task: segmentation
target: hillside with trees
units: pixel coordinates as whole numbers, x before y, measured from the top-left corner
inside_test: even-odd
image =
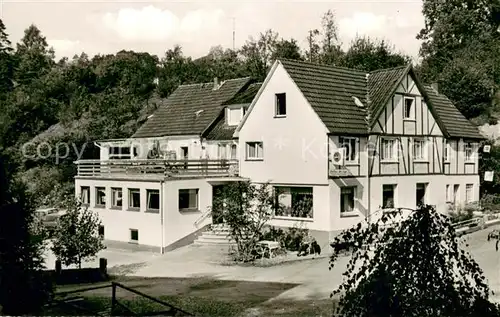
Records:
[[[162,98],[167,98],[180,84],[211,82],[215,76],[222,80],[246,75],[262,81],[274,60],[279,58],[305,60],[369,71],[409,64],[411,58],[401,53],[387,42],[362,36],[351,41],[346,50],[340,41],[334,13],[331,11],[324,13],[321,30],[303,30],[309,46],[302,51],[296,39],[285,39],[273,30],[265,30],[257,38],[249,38],[240,49],[235,51],[215,45],[204,57],[195,59],[183,54],[182,47],[166,48],[164,57],[146,53],[123,50],[115,54],[98,55],[91,58],[83,52],[70,59],[56,60],[41,30],[34,25],[28,27],[19,43],[14,44],[8,40],[8,27],[0,19],[0,144],[4,148],[4,152],[21,165],[15,177],[26,182],[29,193],[35,195],[37,205],[54,205],[62,196],[73,193],[73,177],[76,172],[73,162],[83,152],[82,158],[98,158],[98,152],[93,142],[100,139],[127,138],[156,110]],[[434,1],[424,1],[423,11],[427,24],[418,37],[424,41],[421,49],[422,63],[416,67],[426,82],[438,81],[444,92],[468,118],[480,118],[480,121],[494,121],[496,109],[499,106],[500,58],[496,52],[500,51],[499,33],[495,26],[498,26],[498,8],[493,6],[494,2],[483,0],[470,4],[469,1],[458,1],[458,4],[435,4]],[[455,26],[454,21],[467,21],[467,25]],[[464,9],[460,2],[473,7]]]

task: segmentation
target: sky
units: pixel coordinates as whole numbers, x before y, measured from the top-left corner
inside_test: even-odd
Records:
[[[196,58],[207,54],[211,47],[221,45],[225,48],[233,48],[233,24],[235,32],[235,47],[240,48],[250,36],[255,38],[267,29],[273,29],[284,39],[295,38],[303,49],[307,47],[306,37],[309,30],[321,27],[321,16],[330,9],[335,13],[341,41],[345,47],[358,35],[387,40],[398,50],[417,58],[420,43],[415,37],[424,24],[424,19],[421,12],[422,4],[421,0],[408,0],[386,1],[375,0],[329,1],[193,1],[148,1],[88,0],[84,1],[70,0],[0,0],[0,14],[12,42],[16,43],[22,38],[24,31],[30,24],[34,24],[40,29],[50,45],[54,48],[57,59],[64,56],[71,57],[84,51],[89,55],[115,53],[123,49],[151,53],[162,57],[167,50],[177,44],[182,46],[184,54]]]

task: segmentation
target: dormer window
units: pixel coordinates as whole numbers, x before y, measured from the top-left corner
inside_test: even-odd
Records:
[[[276,102],[275,109],[275,116],[278,117],[285,117],[286,115],[286,93],[279,93],[275,95]]]
[[[414,120],[415,116],[415,108],[414,103],[415,105],[415,99],[411,97],[405,97],[404,100],[404,119],[409,120]]]
[[[226,123],[230,126],[234,126],[239,124],[244,114],[244,108],[240,106],[234,107],[235,106],[231,106],[226,109],[227,119]]]

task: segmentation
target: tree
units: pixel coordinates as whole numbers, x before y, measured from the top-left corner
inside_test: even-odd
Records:
[[[20,43],[17,44],[16,56],[19,63],[16,72],[16,79],[21,83],[29,83],[35,79],[40,77],[48,72],[55,63],[54,60],[54,51],[50,48],[48,46],[46,39],[38,28],[32,24],[25,31]]]
[[[352,247],[352,254],[345,274],[345,280],[331,295],[341,293],[338,311],[342,316],[370,317],[385,316],[500,316],[499,307],[489,302],[489,289],[481,269],[468,253],[462,250],[449,218],[437,212],[430,206],[422,206],[416,211],[412,211],[404,219],[404,211],[400,209],[384,213],[373,222],[363,224],[359,223],[356,227],[343,231],[332,243],[334,250],[330,263],[330,268],[334,266],[339,254],[346,246]]]
[[[323,15],[322,22],[322,33],[323,37],[322,42],[322,50],[321,55],[322,63],[329,65],[335,65],[340,63],[343,53],[341,47],[341,43],[339,42],[338,27],[337,23],[335,19],[335,15],[333,11],[329,10]]]
[[[410,62],[410,58],[407,56],[397,52],[384,41],[374,40],[368,37],[357,37],[352,41],[348,50],[345,54],[341,66],[362,70],[368,72],[381,69],[389,68],[406,65]]]
[[[304,60],[300,52],[300,48],[298,45],[296,40],[292,38],[292,39],[288,40],[282,39],[276,42],[275,49],[271,58],[273,61],[279,59]]]
[[[308,30],[307,43],[308,41],[308,49],[306,52],[307,60],[311,62],[319,62],[320,50],[320,44],[319,46],[317,37],[320,35],[320,31],[318,29]]]
[[[0,103],[2,98],[1,94],[5,93],[9,91],[13,88],[13,82],[12,82],[14,70],[14,61],[12,53],[14,49],[11,47],[11,43],[6,32],[6,28],[2,20],[0,18]]]
[[[44,260],[43,255],[45,248],[43,236],[34,226],[34,211],[30,196],[26,192],[24,184],[13,177],[14,172],[19,168],[13,163],[12,159],[5,154],[4,149],[0,147],[0,255],[0,312],[9,315],[37,314],[45,302],[50,298],[52,291],[52,284],[44,278],[43,270],[44,266]]]
[[[69,200],[67,204],[67,213],[60,218],[54,234],[52,250],[57,258],[65,265],[77,265],[81,268],[82,261],[89,260],[95,258],[98,252],[105,249],[103,242],[103,238],[98,234],[101,223],[97,215],[79,202],[74,200]]]
[[[269,69],[273,61],[273,57],[276,50],[276,45],[279,34],[268,28],[264,33],[260,33],[258,40],[256,40],[251,37],[240,50],[240,54],[242,55],[245,69],[251,76],[259,80],[263,80],[266,76]]]
[[[224,186],[220,192],[215,196],[211,212],[213,218],[218,217],[222,217],[227,225],[231,228],[229,236],[235,241],[237,249],[234,260],[246,262],[252,261],[257,257],[256,248],[257,244],[260,240],[265,226],[271,218],[274,205],[274,198],[268,184],[259,186],[253,185],[248,181],[242,181],[238,182],[234,182]]]

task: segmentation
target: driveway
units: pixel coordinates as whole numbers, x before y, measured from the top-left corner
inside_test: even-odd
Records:
[[[272,267],[256,267],[224,266],[216,263],[222,255],[221,250],[213,247],[198,246],[190,245],[163,255],[139,254],[129,254],[125,255],[115,254],[116,260],[107,259],[110,266],[114,263],[124,263],[129,260],[128,265],[114,266],[115,273],[133,276],[156,277],[193,277],[204,276],[227,280],[259,281],[296,283],[301,285],[281,294],[278,298],[283,299],[317,299],[328,298],[331,292],[341,281],[342,274],[348,262],[348,258],[339,259],[332,271],[328,271],[329,263],[329,258],[324,258],[292,262]],[[487,234],[494,229],[500,229],[499,225],[467,235],[466,241],[470,244],[468,248],[475,259],[483,270],[491,289],[495,292],[494,299],[500,302],[500,252],[495,252],[495,246],[493,242],[487,242]],[[135,258],[138,262],[132,262]]]

